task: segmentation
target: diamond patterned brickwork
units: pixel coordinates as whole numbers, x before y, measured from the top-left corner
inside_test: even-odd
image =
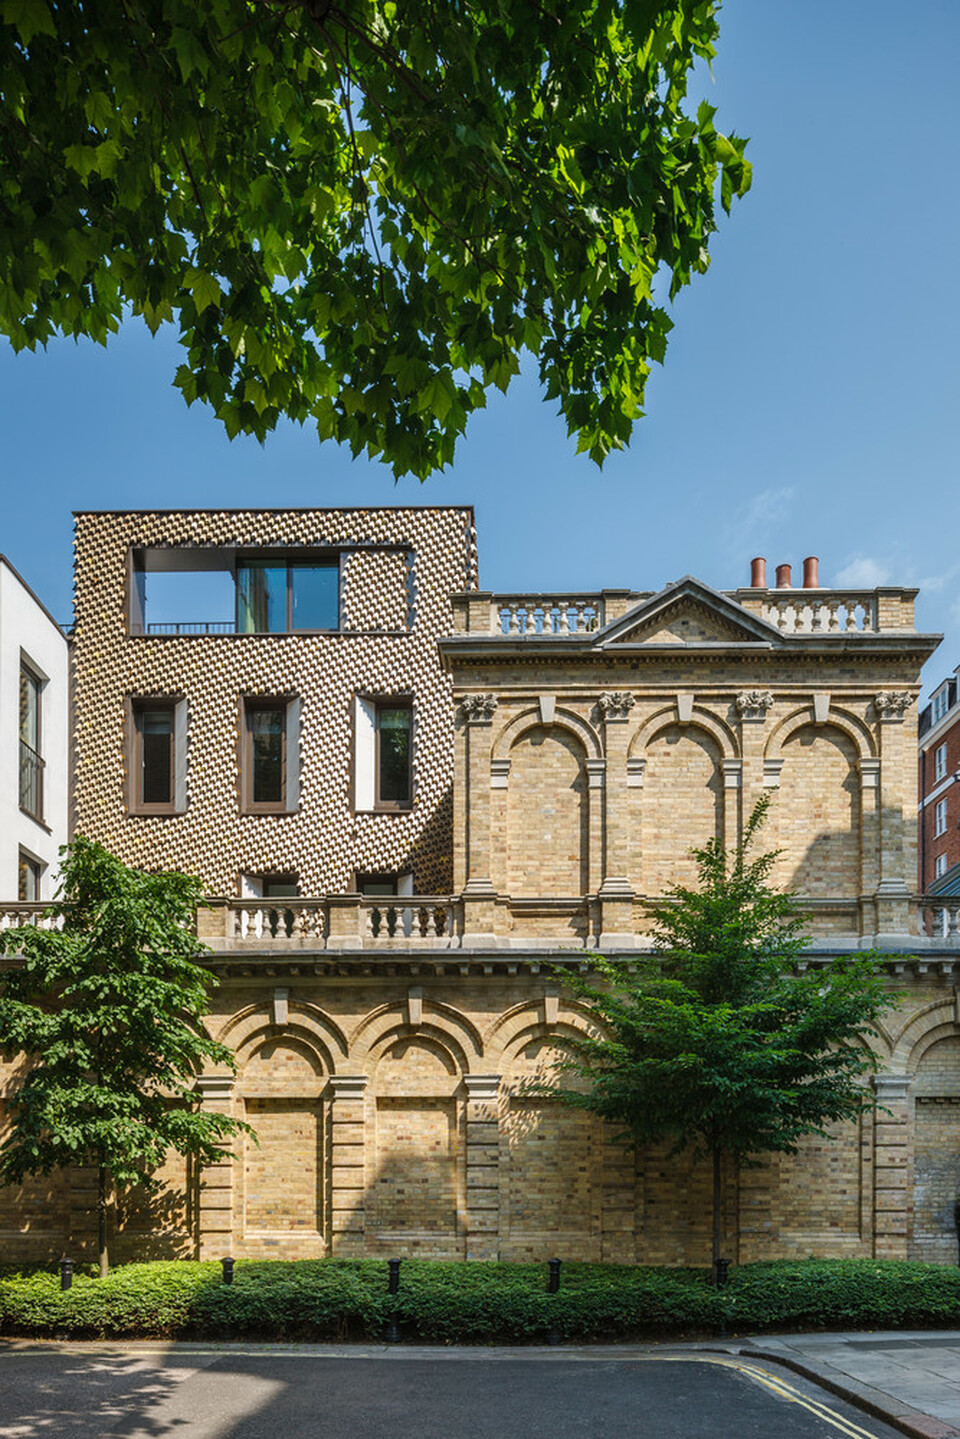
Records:
[[[351,887],[353,872],[412,870],[418,892],[445,892],[451,887],[450,792],[453,756],[450,684],[437,663],[436,639],[452,628],[449,596],[475,583],[476,565],[471,513],[464,509],[79,514],[77,519],[76,620],[75,830],[106,844],[128,863],[198,872],[211,893],[236,894],[241,872],[296,872],[302,893],[343,892]],[[277,636],[206,635],[183,637],[130,636],[126,631],[127,579],[130,547],[192,546],[248,549],[304,546],[345,547],[341,633]],[[187,703],[187,810],[170,817],[131,816],[126,808],[125,697],[139,695],[184,695]],[[357,814],[352,811],[353,697],[357,693],[414,695],[414,807],[404,814]],[[256,694],[300,697],[299,807],[291,815],[241,815],[238,802],[241,698]]]

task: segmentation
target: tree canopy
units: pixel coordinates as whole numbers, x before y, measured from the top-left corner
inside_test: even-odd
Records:
[[[654,910],[654,955],[622,960],[593,956],[593,975],[564,977],[599,1020],[604,1034],[575,1040],[575,1055],[565,1067],[588,1082],[582,1091],[563,1091],[561,1098],[623,1125],[640,1145],[668,1141],[674,1154],[688,1146],[712,1159],[714,1180],[714,1260],[720,1256],[720,1163],[725,1156],[740,1164],[766,1152],[795,1152],[804,1135],[828,1135],[830,1124],[853,1120],[875,1103],[862,1078],[876,1065],[869,1038],[879,1016],[891,1001],[874,955],[841,956],[805,967],[800,961],[808,944],[794,897],[771,888],[770,877],[777,853],[749,855],[770,802],[760,799],[745,827],[742,842],[729,854],[717,839],[694,851],[698,872],[697,888],[677,887]]]
[[[684,110],[690,71],[715,54],[717,0],[438,0],[415,6],[376,0],[0,0],[0,329],[17,349],[37,347],[59,334],[105,342],[127,313],[177,325],[186,356],[174,379],[187,401],[208,402],[230,434],[265,436],[284,415],[420,478],[449,463],[471,412],[484,405],[488,387],[506,388],[525,354],[535,357],[545,395],[557,403],[578,446],[598,461],[629,440],[652,362],[662,361],[670,321],[661,301],[706,269],[717,198],[725,209],[750,186],[743,140],[718,131],[710,104]]]
[[[71,1166],[94,1166],[98,1172],[98,1242],[102,1274],[107,1268],[107,1207],[110,1187],[147,1186],[171,1149],[207,1164],[222,1158],[234,1133],[249,1127],[224,1114],[199,1110],[194,1078],[202,1066],[234,1068],[231,1051],[210,1039],[203,1027],[212,979],[197,961],[204,948],[194,935],[194,916],[203,891],[198,879],[174,873],[146,874],[128,868],[97,844],[78,837],[62,854],[62,900],[50,908],[52,927],[22,926],[0,935],[0,952],[19,957],[0,974],[0,1054],[25,1062],[11,1088],[10,1128],[0,1148],[0,1182],[15,1183],[27,1176]]]

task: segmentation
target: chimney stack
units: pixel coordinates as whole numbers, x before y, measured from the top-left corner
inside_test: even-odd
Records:
[[[818,567],[818,557],[811,556],[804,559],[803,564],[803,587],[806,589],[814,589],[819,588]]]
[[[766,588],[766,561],[765,557],[754,557],[751,562],[751,579],[750,583],[752,588]]]
[[[791,564],[779,564],[776,569],[776,588],[792,588],[791,573]]]

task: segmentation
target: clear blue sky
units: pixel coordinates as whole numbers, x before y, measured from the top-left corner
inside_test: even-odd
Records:
[[[252,439],[228,442],[209,409],[187,409],[169,383],[180,353],[171,333],[152,340],[141,326],[130,323],[107,351],[62,341],[34,357],[0,349],[0,453],[4,504],[0,546],[59,618],[70,615],[71,509],[104,507],[253,506],[471,502],[478,512],[482,585],[495,590],[654,588],[689,571],[720,589],[747,582],[749,557],[762,552],[771,564],[819,554],[822,582],[920,584],[919,626],[947,633],[925,676],[932,685],[960,662],[960,477],[958,473],[960,145],[957,99],[960,10],[955,0],[917,0],[909,8],[886,0],[725,0],[714,80],[703,80],[722,127],[750,135],[755,187],[714,239],[711,270],[680,297],[665,366],[654,374],[632,447],[599,472],[575,450],[531,375],[473,419],[453,469],[426,482],[394,482],[390,473],[288,424],[261,447]]]

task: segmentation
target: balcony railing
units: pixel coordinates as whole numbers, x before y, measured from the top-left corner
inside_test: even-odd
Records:
[[[508,595],[494,595],[491,602],[491,632],[506,635],[564,636],[592,632],[604,624],[604,600],[599,594],[560,594]]]
[[[836,633],[871,633],[877,629],[876,594],[871,591],[831,591],[812,590],[768,591],[762,605],[762,616],[783,633],[823,634]]]
[[[174,635],[234,634],[237,628],[234,620],[198,620],[193,621],[159,622],[147,623],[146,630],[147,635]]]
[[[501,950],[508,956],[524,950],[581,951],[597,948],[603,925],[603,900],[597,897],[499,899],[495,904],[493,933],[470,937],[471,915],[462,896],[369,897],[353,895],[332,895],[321,898],[212,899],[197,913],[197,934],[217,953],[298,952],[435,953],[466,948]],[[891,947],[899,964],[915,956],[920,965],[946,950],[952,957],[934,962],[960,966],[960,896],[922,896],[911,902],[912,923],[918,932],[899,937]],[[873,935],[860,934],[860,903],[855,900],[823,900],[810,901],[807,912],[812,943],[811,963],[821,962],[836,944],[840,953],[873,946]],[[10,902],[0,905],[0,932],[26,925],[60,929],[63,922],[44,903]],[[618,936],[613,948],[648,948],[649,903],[638,899],[633,908],[634,935]]]
[[[21,739],[19,754],[19,807],[33,818],[42,822],[43,812],[43,775],[45,763],[41,756],[27,743]]]

